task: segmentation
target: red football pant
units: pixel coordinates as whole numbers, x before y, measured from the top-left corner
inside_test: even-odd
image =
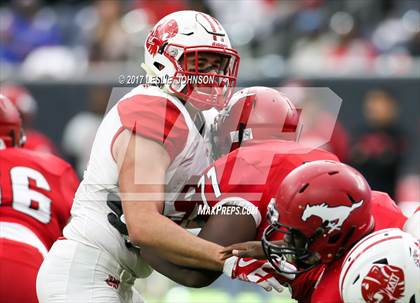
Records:
[[[0,238],[0,301],[3,303],[14,303],[18,302],[33,303],[38,302],[36,294],[36,279],[38,270],[43,260],[42,254],[35,248],[26,244],[4,238]]]

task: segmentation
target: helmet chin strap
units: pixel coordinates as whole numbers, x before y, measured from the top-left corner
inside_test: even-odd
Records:
[[[149,65],[145,63],[141,63],[142,70],[143,69],[146,73],[146,74],[152,77],[154,77],[159,78],[153,70]],[[174,93],[168,90],[167,85],[159,85],[160,89],[165,93],[173,95]]]
[[[143,69],[146,73],[146,74],[152,77],[158,77],[155,72],[154,72],[150,66],[145,63],[141,63],[142,70]],[[170,94],[170,93],[164,84],[159,86],[161,88],[164,93],[166,93]]]

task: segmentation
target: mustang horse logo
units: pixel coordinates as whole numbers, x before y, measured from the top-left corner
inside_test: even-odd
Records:
[[[349,207],[347,206],[343,206],[329,207],[327,203],[324,203],[316,205],[306,205],[306,206],[302,215],[302,220],[305,221],[312,216],[317,216],[322,219],[322,223],[328,222],[326,227],[329,228],[328,234],[335,230],[339,230],[344,222],[353,210],[358,209],[363,203],[363,199]]]

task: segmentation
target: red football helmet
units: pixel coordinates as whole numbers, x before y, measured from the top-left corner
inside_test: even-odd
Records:
[[[3,144],[3,146],[10,147],[19,146],[23,145],[24,138],[22,128],[21,121],[19,113],[11,101],[3,95],[0,94],[0,148]]]
[[[15,105],[21,116],[24,121],[30,120],[36,114],[37,108],[37,104],[35,100],[27,89],[20,85],[8,83],[9,84],[4,84],[0,86],[0,93],[6,97]]]
[[[222,110],[216,119],[213,128],[214,151],[217,156],[223,155],[238,148],[244,141],[253,140],[283,139],[288,140],[297,140],[300,112],[287,97],[280,92],[274,89],[266,87],[249,87],[241,90],[235,93],[230,100],[226,108]]]
[[[320,263],[328,263],[341,256],[357,241],[373,229],[374,223],[371,213],[371,190],[366,180],[358,171],[347,165],[335,161],[321,160],[306,163],[298,167],[288,174],[281,183],[275,198],[269,206],[268,216],[271,224],[264,232],[263,245],[268,258],[274,266],[280,258],[286,257],[296,262],[296,265],[305,271]],[[277,232],[284,233],[284,238],[280,245],[270,241],[270,236],[277,235]]]

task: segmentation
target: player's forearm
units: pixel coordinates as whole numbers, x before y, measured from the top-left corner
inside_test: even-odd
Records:
[[[155,250],[146,247],[142,247],[141,252],[142,256],[152,268],[179,284],[189,287],[193,287],[196,288],[208,286],[220,276],[221,272],[207,270],[201,269],[189,268],[176,265],[168,261],[157,254]]]
[[[178,265],[218,271],[222,271],[223,267],[222,255],[221,252],[223,247],[214,243],[201,239],[191,234],[187,231],[177,225],[169,219],[159,214],[145,216],[142,220],[141,228],[133,230],[132,234],[129,229],[130,237],[130,241],[141,247],[143,245],[147,246],[156,250],[165,258],[171,262]]]

